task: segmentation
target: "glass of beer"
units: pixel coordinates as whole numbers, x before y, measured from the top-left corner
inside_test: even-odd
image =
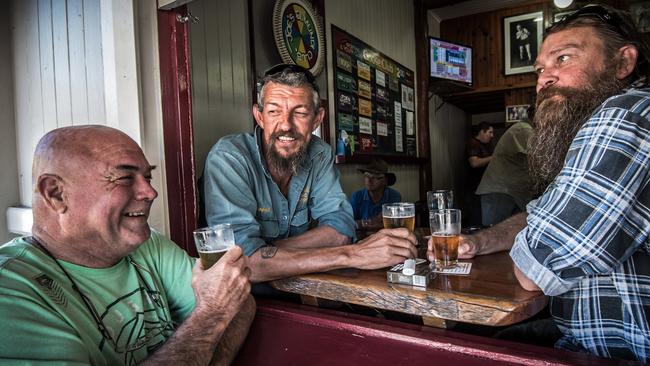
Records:
[[[458,261],[458,247],[460,239],[461,227],[461,211],[457,209],[443,209],[430,212],[430,218],[431,238],[433,245],[435,260],[435,264],[436,268],[452,268],[456,266]]]
[[[433,211],[443,209],[451,209],[453,206],[453,190],[436,190],[427,192],[427,200],[429,211]]]
[[[225,252],[235,245],[234,234],[230,224],[226,223],[198,229],[193,232],[194,240],[204,269],[207,270],[223,256]]]
[[[383,204],[382,207],[383,224],[386,229],[403,227],[408,229],[409,231],[413,232],[415,225],[415,206],[413,203],[402,202],[398,203]]]

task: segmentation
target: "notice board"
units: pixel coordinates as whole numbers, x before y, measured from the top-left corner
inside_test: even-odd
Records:
[[[371,155],[415,156],[417,152],[415,109],[414,76],[413,71],[396,62],[366,43],[337,27],[332,25],[333,52],[336,142],[337,162],[343,162],[342,156]]]

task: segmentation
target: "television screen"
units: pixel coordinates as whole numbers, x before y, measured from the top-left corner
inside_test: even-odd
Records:
[[[448,42],[433,38],[429,38],[430,42],[430,77],[435,78],[456,81],[468,85],[472,85],[472,48],[467,46]]]

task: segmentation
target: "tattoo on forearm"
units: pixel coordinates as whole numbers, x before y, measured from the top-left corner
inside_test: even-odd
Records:
[[[261,253],[261,257],[264,259],[269,259],[274,257],[278,249],[276,246],[271,245],[267,245],[260,248]]]

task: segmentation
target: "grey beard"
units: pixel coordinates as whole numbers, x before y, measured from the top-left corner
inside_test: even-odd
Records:
[[[540,91],[537,97],[537,109],[533,120],[534,132],[528,143],[528,156],[529,172],[534,184],[536,193],[542,193],[561,171],[569,148],[576,134],[596,109],[609,97],[620,93],[625,85],[614,77],[611,70],[606,71],[590,80],[588,87],[583,89],[555,87],[549,87]],[[560,95],[564,98],[559,101],[546,100],[554,95]]]
[[[271,143],[266,154],[266,160],[269,168],[275,171],[281,175],[295,175],[302,164],[305,160],[307,155],[306,143],[296,153],[286,159],[280,155],[275,147],[274,143]]]

